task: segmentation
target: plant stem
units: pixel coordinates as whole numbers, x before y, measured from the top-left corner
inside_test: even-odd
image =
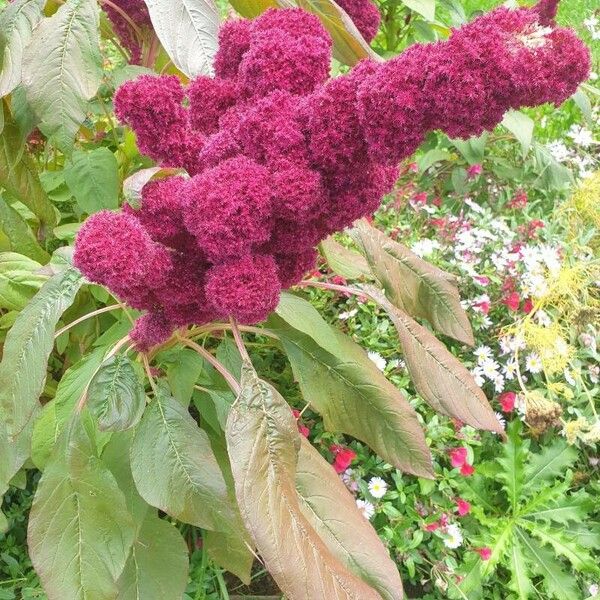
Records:
[[[122,304],[113,304],[96,310],[92,312],[82,316],[60,329],[55,333],[54,339],[58,338],[61,335],[67,331],[71,328],[84,321],[97,315],[116,310],[122,308]]]
[[[195,342],[187,338],[179,336],[178,340],[183,344],[194,350],[201,356],[204,358],[222,375],[229,386],[236,395],[239,395],[241,389],[239,384],[234,377],[221,362],[216,359],[212,354]]]
[[[231,329],[238,349],[242,358],[246,362],[251,363],[251,361],[247,350],[244,344],[236,319],[230,316]]]

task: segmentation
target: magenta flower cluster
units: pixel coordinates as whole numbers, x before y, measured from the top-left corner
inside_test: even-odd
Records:
[[[102,7],[106,13],[112,25],[114,32],[118,37],[123,47],[129,51],[130,57],[131,64],[139,64],[141,59],[141,48],[140,43],[132,26],[132,23],[141,30],[151,28],[151,22],[149,12],[144,0],[112,0],[111,3],[103,3]]]
[[[175,76],[143,76],[122,86],[114,97],[117,117],[135,131],[140,150],[165,167],[184,167],[190,177],[176,176],[146,184],[139,210],[126,206],[122,213],[100,212],[87,219],[78,236],[74,262],[90,280],[103,284],[131,306],[148,311],[131,334],[141,349],[165,340],[176,327],[232,317],[247,325],[261,321],[276,307],[281,290],[296,284],[315,264],[317,243],[326,236],[377,210],[382,197],[393,188],[399,162],[413,152],[431,129],[460,137],[475,135],[498,124],[508,109],[566,100],[589,74],[589,53],[572,31],[556,27],[552,20],[556,2],[546,0],[542,8],[510,10],[502,7],[454,31],[448,41],[413,46],[389,62],[362,61],[346,75],[330,80],[331,39],[316,17],[299,9],[269,10],[255,20],[232,20],[222,25],[214,78],[198,77],[185,88]]]

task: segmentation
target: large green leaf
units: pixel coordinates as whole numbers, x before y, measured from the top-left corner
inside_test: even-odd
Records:
[[[300,437],[290,408],[274,389],[259,379],[250,365],[244,365],[242,373],[242,391],[230,413],[227,425],[227,443],[236,489],[236,494],[244,522],[264,563],[284,594],[292,600],[307,600],[315,598],[346,600],[382,600],[378,594],[350,572],[331,552],[314,530],[300,509],[295,484],[296,463],[300,444]]]
[[[503,435],[503,429],[481,389],[476,384],[469,372],[429,330],[419,324],[389,302],[383,294],[377,291],[371,291],[371,295],[388,313],[397,330],[408,370],[418,393],[437,411],[448,416],[454,417],[474,427],[489,430]]]
[[[511,577],[509,585],[510,589],[515,592],[518,600],[527,600],[533,592],[533,586],[529,574],[527,564],[523,555],[521,544],[517,536],[513,536],[509,553],[509,560]]]
[[[246,18],[254,18],[269,8],[274,8],[278,7],[277,0],[229,0],[234,9],[241,15]]]
[[[131,450],[131,466],[134,480],[141,496],[151,505],[184,522],[215,530],[226,529],[229,522],[233,521],[235,514],[228,497],[226,484],[213,452],[207,434],[199,428],[184,406],[172,397],[160,386],[154,399],[147,408],[136,430]]]
[[[129,557],[117,584],[119,591],[116,600],[181,600],[187,584],[188,574],[188,556],[187,547],[183,538],[175,526],[159,518],[153,511],[148,513],[133,544]]]
[[[376,590],[384,600],[401,600],[403,596],[402,584],[397,569],[387,550],[369,523],[359,511],[354,498],[349,492],[330,464],[325,461],[307,440],[302,438],[298,459],[296,475],[296,486],[300,499],[300,508],[309,522],[325,543],[334,556],[352,572]]]
[[[33,416],[39,407],[38,399],[42,391],[46,375],[46,365],[54,344],[54,329],[61,315],[72,303],[82,283],[81,274],[69,266],[66,270],[54,276],[47,282],[19,315],[15,323],[7,335],[3,351],[3,358],[0,364],[0,406],[9,434],[14,437],[18,436],[30,423]]]
[[[18,311],[24,308],[29,301],[47,280],[47,276],[40,274],[41,265],[35,261],[23,255],[11,252],[2,252],[0,256],[0,308]]]
[[[571,494],[567,494],[568,482],[563,485],[554,486],[559,493],[545,502],[536,502],[537,498],[535,498],[520,511],[520,514],[528,520],[537,520],[562,524],[566,524],[570,522],[579,522],[585,520],[593,506],[593,502],[588,494],[582,490]],[[543,490],[539,496],[543,499],[546,495]]]
[[[80,599],[91,600],[111,600],[117,597],[116,582],[124,567],[132,544],[134,531],[132,519],[126,507],[124,497],[110,471],[95,455],[94,448],[79,419],[75,419],[68,433],[41,477],[29,517],[28,542],[30,557],[50,600]]]
[[[105,351],[101,348],[86,355],[78,362],[66,370],[58,384],[54,398],[44,406],[34,425],[31,446],[31,458],[38,469],[43,470],[48,462],[56,443],[69,420],[77,404],[94,374],[102,362]]]
[[[218,47],[219,10],[213,0],[145,0],[149,10],[154,29],[162,44],[174,65],[190,78],[200,75],[211,75],[213,71],[213,59]]]
[[[32,32],[43,16],[42,11],[46,0],[15,0],[8,4],[0,14],[0,97],[7,95],[21,82],[22,72],[22,61],[24,50],[31,40]]]
[[[305,399],[322,415],[326,429],[347,433],[365,442],[387,461],[403,471],[426,477],[432,477],[430,454],[415,412],[400,391],[389,382],[369,358],[364,350],[351,339],[326,323],[310,303],[291,294],[283,294],[279,306],[268,322],[268,327],[277,334],[286,352]]]
[[[343,277],[351,279],[357,279],[363,277],[372,278],[371,270],[365,258],[360,254],[354,250],[345,247],[330,236],[322,241],[319,246],[322,254],[325,258],[330,269],[335,273]]]
[[[567,444],[566,440],[556,438],[551,444],[546,446],[538,453],[532,454],[525,469],[525,477],[524,492],[530,493],[553,481],[558,477],[564,474],[567,468],[573,465],[578,457],[578,452],[574,447]]]
[[[512,511],[516,512],[518,506],[521,500],[521,493],[525,478],[525,472],[524,465],[527,453],[528,442],[521,439],[521,424],[519,420],[513,420],[508,427],[508,441],[503,445],[502,454],[497,460],[503,468],[498,474],[498,478],[503,481],[503,486],[507,494]]]
[[[38,219],[40,223],[39,237],[43,239],[56,223],[56,213],[40,183],[35,163],[29,154],[24,150],[19,129],[13,120],[7,117],[7,113],[5,108],[5,125],[0,140],[0,186],[4,187],[8,193],[24,204]]]
[[[28,100],[39,121],[39,128],[58,148],[67,153],[73,149],[74,139],[86,115],[89,99],[95,95],[102,78],[102,59],[99,47],[99,8],[95,0],[66,0],[52,17],[44,18],[34,33],[31,43],[25,51],[23,79]]]
[[[48,254],[40,245],[36,239],[24,218],[0,196],[0,227],[4,232],[10,243],[10,247],[12,251],[28,257],[35,261],[45,264],[50,258]]]
[[[129,429],[138,423],[143,413],[146,404],[144,387],[132,362],[125,354],[118,354],[108,359],[99,369],[91,381],[87,393],[87,403],[89,408],[98,420],[99,429],[103,431],[117,431]]]
[[[346,12],[333,0],[278,0],[279,5],[284,8],[299,7],[318,16],[324,26],[328,31],[333,41],[333,55],[339,61],[349,66],[353,66],[363,59],[368,58],[377,61],[382,61],[381,57],[372,50]]]
[[[434,329],[457,340],[470,345],[474,342],[472,331],[467,315],[461,305],[455,277],[431,265],[363,220],[357,222],[356,234],[364,250],[371,269],[384,289],[389,300],[412,317],[427,319]]]
[[[522,545],[523,551],[531,566],[533,571],[542,577],[549,597],[558,600],[563,600],[567,598],[576,598],[580,596],[576,580],[571,574],[566,573],[560,563],[554,556],[552,551],[542,546],[535,540],[526,533],[517,528],[516,533]]]
[[[502,124],[505,127],[515,136],[520,143],[522,148],[522,156],[525,157],[531,145],[533,136],[534,124],[533,120],[523,112],[514,110],[509,110],[504,116]]]
[[[412,10],[416,12],[422,16],[427,20],[431,22],[435,21],[435,16],[436,0],[402,0],[402,3]]]
[[[89,214],[96,212],[102,209],[114,209],[118,208],[119,187],[118,164],[114,155],[108,148],[102,147],[88,151],[74,150],[70,162],[65,166],[64,177],[67,184],[82,211]]]

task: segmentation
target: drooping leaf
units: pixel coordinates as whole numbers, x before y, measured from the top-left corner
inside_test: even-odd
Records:
[[[102,77],[102,61],[99,45],[99,6],[94,0],[66,0],[51,17],[43,19],[34,33],[31,43],[25,51],[23,78],[28,100],[39,121],[39,127],[49,140],[65,153],[70,153],[73,148],[75,137],[88,109],[88,101],[96,93]]]
[[[502,125],[508,129],[517,139],[520,142],[522,150],[522,156],[525,157],[531,146],[533,136],[534,124],[533,120],[523,112],[514,110],[510,110],[503,116]]]
[[[188,554],[185,542],[177,528],[150,511],[147,515],[135,540],[123,571],[117,583],[119,592],[115,600],[181,600],[187,584],[188,574]]]
[[[367,57],[378,62],[382,61],[381,57],[373,51],[346,12],[336,3],[332,0],[278,0],[279,5],[283,8],[291,8],[296,6],[314,14],[318,17],[331,36],[333,43],[333,55],[339,61],[349,66],[353,66]]]
[[[432,475],[429,451],[414,411],[400,391],[389,382],[369,358],[364,350],[351,339],[326,323],[310,303],[290,294],[283,294],[279,306],[267,323],[268,328],[277,334],[285,350],[304,397],[323,417],[326,429],[347,433],[365,442],[391,464],[404,471],[425,477]]]
[[[0,256],[0,308],[19,311],[24,308],[29,301],[47,280],[48,277],[40,274],[41,265],[35,261],[23,255],[11,252],[2,252]]]
[[[532,454],[525,469],[525,477],[524,492],[530,493],[535,491],[548,483],[553,481],[559,476],[563,475],[568,467],[572,466],[577,459],[578,455],[577,450],[572,446],[568,445],[566,441],[558,438],[551,444],[546,446],[538,453]]]
[[[149,10],[154,29],[164,48],[176,67],[190,78],[200,75],[213,75],[213,58],[216,53],[218,44],[217,37],[219,25],[219,13],[216,5],[213,0],[145,0]]]
[[[521,498],[521,493],[525,480],[525,470],[524,465],[527,455],[528,441],[521,439],[521,424],[519,420],[514,420],[509,425],[507,429],[508,433],[508,439],[503,445],[502,454],[497,460],[504,469],[498,473],[499,479],[503,480],[503,486],[507,494],[512,511],[516,512],[518,506]]]
[[[0,138],[0,186],[4,187],[9,193],[25,205],[40,221],[40,238],[44,238],[56,223],[56,213],[40,183],[35,163],[29,154],[24,151],[23,144],[19,130],[14,121],[7,116],[7,112],[5,107],[5,122],[4,129]]]
[[[28,534],[28,547],[33,564],[41,580],[49,600],[63,600],[67,598],[93,600],[115,599],[117,592],[116,581],[124,568],[133,540],[133,521],[126,508],[124,497],[110,471],[96,456],[91,442],[80,420],[76,418],[41,477],[30,514]]]
[[[519,600],[527,600],[533,592],[533,588],[529,573],[527,564],[525,560],[518,536],[513,536],[509,553],[509,560],[511,577],[509,585],[510,589],[514,592]]]
[[[39,244],[24,218],[0,196],[0,227],[4,232],[10,243],[10,247],[13,252],[21,254],[35,261],[45,264],[50,258],[48,254]]]
[[[73,302],[76,294],[82,283],[82,278],[76,270],[70,267],[62,272],[52,277],[41,289],[19,315],[15,323],[7,335],[0,367],[0,409],[3,414],[9,434],[14,438],[27,427],[39,406],[38,399],[41,393],[46,375],[46,365],[54,343],[54,330],[61,315]]]
[[[322,241],[320,245],[321,252],[325,258],[330,269],[335,273],[343,277],[350,279],[357,279],[363,277],[372,278],[371,270],[366,260],[361,254],[338,243],[334,238],[330,236]]]
[[[58,384],[53,400],[45,404],[34,425],[31,446],[31,458],[38,469],[43,470],[48,462],[56,444],[93,375],[103,361],[104,349],[97,349],[85,356],[78,362],[66,370]]]
[[[207,434],[197,426],[185,407],[172,397],[160,386],[155,397],[146,410],[136,430],[131,450],[131,468],[138,491],[147,503],[184,522],[215,530],[226,528],[227,523],[232,521],[235,513],[228,499],[226,484],[211,447]]]
[[[402,0],[402,3],[412,10],[416,12],[422,16],[428,21],[432,22],[435,20],[435,16],[436,0]]]
[[[559,600],[578,597],[579,592],[576,580],[572,575],[565,572],[562,566],[549,549],[542,546],[535,540],[526,533],[517,528],[516,533],[522,545],[523,551],[526,557],[529,561],[534,572],[542,576],[545,587],[549,597]]]
[[[389,300],[412,317],[427,319],[434,329],[442,333],[469,345],[473,344],[474,340],[468,317],[461,305],[455,278],[421,259],[405,247],[391,239],[362,219],[356,226],[357,236],[364,250],[371,269],[384,289]]]
[[[32,37],[32,32],[43,16],[43,8],[46,0],[15,0],[8,4],[0,14],[0,97],[7,95],[20,83],[22,75],[22,64],[23,54]]]
[[[296,475],[296,488],[300,497],[300,507],[304,515],[335,557],[350,570],[378,592],[384,600],[401,600],[403,596],[402,584],[396,567],[385,547],[370,524],[359,511],[354,498],[349,492],[330,464],[325,461],[308,441],[302,438],[298,459]]]
[[[100,147],[89,151],[75,150],[72,154],[70,162],[65,166],[64,177],[67,184],[82,211],[88,215],[103,209],[116,209],[118,205],[119,187],[118,164],[114,155],[107,147]]]
[[[337,560],[311,526],[300,509],[295,484],[296,463],[300,439],[290,408],[276,391],[258,378],[251,366],[245,365],[242,372],[242,391],[230,413],[227,425],[227,443],[236,489],[236,494],[244,522],[254,541],[265,565],[285,595],[292,600],[308,600],[314,598],[328,598],[366,600],[382,600],[378,594],[350,572]]]
[[[481,389],[476,384],[469,372],[428,329],[420,325],[396,307],[380,292],[371,290],[370,294],[388,313],[397,330],[406,364],[417,392],[438,412],[456,418],[476,428],[490,430],[503,435],[503,429]]]
[[[101,431],[119,431],[129,429],[138,423],[144,411],[146,405],[144,387],[131,360],[124,354],[118,354],[105,361],[90,382],[87,394],[87,405],[98,420],[98,426]]]

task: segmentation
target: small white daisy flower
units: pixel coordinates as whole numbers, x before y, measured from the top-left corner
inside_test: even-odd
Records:
[[[517,373],[517,364],[515,360],[511,357],[503,367],[503,372],[505,379],[509,380],[513,380]]]
[[[496,393],[501,393],[504,389],[505,385],[505,381],[504,377],[500,374],[498,374],[494,380],[494,389]]]
[[[481,365],[485,360],[493,358],[493,353],[490,347],[486,346],[480,346],[474,350],[473,353],[479,364]]]
[[[495,412],[495,415],[503,430],[504,429],[506,428],[506,420],[504,416],[500,413],[499,412]]]
[[[540,373],[543,369],[543,365],[541,359],[537,353],[532,353],[527,356],[525,363],[526,370],[533,374]]]
[[[491,359],[485,359],[480,365],[482,372],[483,376],[489,380],[494,381],[499,374],[498,371],[500,366],[495,360]]]
[[[368,356],[371,360],[377,367],[380,371],[384,371],[387,365],[386,361],[378,352],[372,351],[368,351]]]
[[[382,478],[378,477],[374,477],[370,479],[368,485],[368,489],[371,495],[375,498],[380,499],[386,494],[387,490],[387,484]]]
[[[478,387],[482,387],[485,383],[485,379],[483,375],[481,367],[480,368],[479,366],[474,368],[471,372],[472,375],[474,379],[475,383]]]
[[[444,545],[451,549],[456,549],[462,545],[463,539],[462,533],[458,525],[454,524],[450,524],[446,529],[446,535],[444,539]]]
[[[374,505],[370,502],[365,500],[357,499],[356,504],[359,509],[365,518],[369,520],[373,517],[375,513],[375,509]]]

